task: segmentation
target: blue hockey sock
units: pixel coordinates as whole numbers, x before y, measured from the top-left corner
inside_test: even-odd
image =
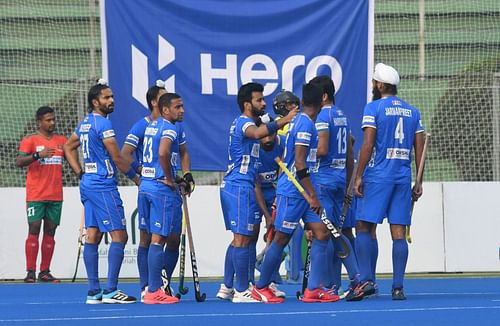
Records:
[[[301,226],[297,226],[291,237],[289,244],[290,270],[290,279],[300,279],[300,271],[304,268],[304,263],[302,259],[302,241],[304,232]]]
[[[376,269],[378,257],[378,241],[376,237],[375,239],[371,239],[371,263],[372,277],[372,281],[375,282],[376,282]]]
[[[335,257],[333,241],[330,238],[327,245],[327,258],[326,262],[328,266],[328,271],[327,276],[328,276],[325,280],[325,286],[329,288],[330,288],[335,285],[339,286],[338,285],[337,281],[338,283],[337,275],[335,274],[337,266],[340,261],[337,257]]]
[[[139,274],[141,291],[142,290],[148,285],[148,252],[149,248],[140,246],[138,247],[137,256],[137,263]]]
[[[360,281],[364,282],[365,281],[371,280],[372,276],[372,272],[371,267],[372,269],[371,258],[371,237],[370,233],[366,232],[358,232],[356,238],[356,253],[358,260],[358,265],[360,273]]]
[[[342,234],[342,239],[344,240],[348,247],[350,253],[347,257],[342,259],[342,261],[346,268],[350,280],[353,281],[356,285],[359,281],[359,271],[358,264],[356,258],[356,256],[348,238],[343,235]],[[335,244],[336,253],[342,250],[341,246],[339,244]]]
[[[273,241],[269,247],[264,258],[264,260],[261,266],[261,273],[259,281],[257,281],[256,286],[258,288],[263,288],[268,286],[271,280],[273,274],[281,263],[282,255],[284,248],[285,247],[281,246],[274,241]]]
[[[149,247],[148,257],[149,279],[148,292],[154,292],[160,288],[162,284],[161,271],[164,265],[165,261],[165,256],[164,252],[163,245],[157,244],[151,244]]]
[[[234,275],[235,271],[233,263],[233,255],[234,247],[230,244],[227,249],[225,257],[224,270],[224,278],[223,282],[226,287],[231,288],[233,287],[233,283]]]
[[[255,275],[256,255],[256,248],[257,242],[255,241],[251,241],[248,248],[249,250],[249,257],[248,278],[250,283],[255,284]]]
[[[108,253],[108,268],[107,285],[106,292],[109,293],[117,290],[118,279],[124,256],[124,251],[125,243],[115,242],[111,242]]]
[[[233,263],[235,270],[236,277],[235,288],[238,292],[242,292],[248,289],[249,286],[248,281],[249,252],[248,247],[234,247],[233,252]]]
[[[355,242],[355,237],[351,238],[348,238],[350,244],[352,248],[351,254],[352,253],[355,257],[357,261],[356,253]]]
[[[403,286],[404,275],[406,267],[408,256],[408,242],[404,239],[399,239],[397,240],[393,240],[392,256],[393,264],[393,288],[402,288]]]
[[[313,290],[319,288],[326,280],[328,269],[327,258],[327,249],[328,241],[323,241],[314,239],[312,243],[311,252],[311,268],[310,277],[308,283],[308,289]]]
[[[86,268],[89,288],[90,291],[100,291],[100,287],[98,273],[98,244],[85,243],[84,246],[83,256],[84,262]]]
[[[170,280],[177,263],[179,255],[179,251],[178,248],[174,249],[170,249],[166,246],[165,245],[164,254],[164,267],[166,270],[167,276],[169,280]]]

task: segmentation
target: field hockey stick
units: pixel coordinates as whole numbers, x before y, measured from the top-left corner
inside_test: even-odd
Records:
[[[351,201],[346,201],[345,199],[342,208],[340,217],[339,230],[342,230],[347,214],[352,202],[352,198],[351,196]],[[346,191],[346,195],[348,194],[352,196],[352,195],[354,184],[357,168],[357,160],[354,165],[352,174]],[[359,160],[359,155],[358,158]]]
[[[256,257],[256,266],[259,266],[262,262],[267,251],[274,237],[274,232],[275,230],[274,223],[276,216],[276,210],[273,203],[272,216],[272,220],[273,224],[272,224],[268,227],[264,236],[264,240],[266,244],[264,248]]]
[[[189,244],[190,250],[190,254],[192,270],[196,301],[201,302],[205,301],[206,297],[206,293],[201,293],[200,284],[197,267],[197,264],[193,239],[188,210],[187,201],[186,195],[182,194],[183,201],[183,205],[184,215],[186,223],[186,228]]]
[[[78,268],[81,254],[83,247],[83,241],[85,236],[84,231],[84,210],[82,207],[82,211],[81,215],[79,228],[78,245],[77,255],[74,273],[71,282],[75,282],[78,271]]]
[[[303,278],[301,291],[296,291],[296,296],[298,300],[302,301],[306,287],[307,289],[309,276],[311,259],[310,254],[312,245],[312,241],[307,240],[307,248],[304,266]]]
[[[185,270],[185,263],[186,241],[186,223],[185,214],[183,210],[182,228],[181,239],[180,259],[179,274],[179,281],[178,290],[179,294],[184,295],[188,293],[189,288],[185,287],[184,288]]]
[[[341,232],[331,222],[328,218],[326,214],[325,209],[322,209],[320,216],[321,220],[331,234],[333,241],[337,242],[341,246],[342,250],[338,252],[337,256],[341,258],[346,258],[350,253],[349,247],[342,236]],[[304,198],[309,202],[310,198],[309,194],[308,194],[281,160],[278,156],[275,160],[282,170],[287,176]]]
[[[421,159],[420,158],[419,170],[418,168],[415,184],[419,184],[422,183],[423,172],[424,168],[425,161],[427,148],[428,144],[428,139],[429,139],[431,135],[430,133],[426,133],[425,137],[424,142]],[[406,225],[406,232],[405,237],[408,243],[412,243],[412,240],[410,230],[410,225]],[[413,214],[414,207],[416,202],[416,201],[412,196],[412,200],[410,214],[410,218]]]

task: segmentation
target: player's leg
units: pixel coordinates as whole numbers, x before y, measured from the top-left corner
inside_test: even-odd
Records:
[[[227,248],[225,256],[224,265],[224,270],[223,281],[217,294],[216,297],[225,300],[232,300],[234,292],[233,285],[234,287],[234,276],[235,272],[233,262],[233,257],[234,247],[232,242],[230,242]],[[235,200],[234,196],[231,192],[231,185],[222,185],[220,189],[220,198],[224,221],[226,230],[231,230],[231,223],[230,218],[231,214],[236,214],[233,202]]]
[[[61,282],[50,273],[50,266],[54,251],[55,245],[55,240],[54,238],[56,230],[60,222],[62,207],[62,201],[51,201],[46,203],[46,215],[44,219],[43,226],[44,233],[43,234],[41,249],[41,259],[40,272],[38,276],[39,281],[57,283]]]
[[[143,292],[148,285],[148,256],[149,246],[151,242],[151,235],[149,231],[149,222],[150,208],[148,200],[146,194],[140,191],[138,197],[138,205],[139,227],[139,242],[137,254],[137,263],[140,281],[141,293]]]
[[[410,207],[411,209],[411,186],[408,182],[407,184],[400,184],[396,185],[391,199],[391,203],[388,210],[388,218],[390,226],[391,235],[393,242],[392,254],[393,268],[393,273],[392,296],[393,300],[405,300],[406,298],[403,291],[403,284],[405,271],[408,258],[408,244],[405,238],[406,226],[411,224]]]
[[[42,202],[27,202],[26,209],[27,207],[28,231],[28,235],[25,241],[25,246],[26,266],[27,274],[23,282],[32,283],[36,282],[36,264],[39,248],[39,235],[41,228],[42,224],[42,220],[45,215],[45,204]]]
[[[173,272],[177,264],[179,258],[180,236],[182,228],[182,199],[179,193],[173,196],[174,197],[169,200],[166,208],[168,213],[167,214],[167,218],[168,218],[166,222],[169,227],[169,232],[164,250],[165,258],[165,266],[166,276],[168,280],[168,284],[170,282]],[[173,292],[169,289],[165,289],[169,293]]]
[[[250,240],[249,247],[249,258],[248,275],[249,281],[253,286],[255,283],[255,272],[256,258],[257,254],[256,252],[257,242],[259,238],[260,232],[260,225],[262,221],[262,214],[260,210],[256,204],[254,207],[254,219],[255,223],[253,227],[253,233]]]

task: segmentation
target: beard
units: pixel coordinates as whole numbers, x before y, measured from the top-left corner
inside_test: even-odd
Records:
[[[274,142],[264,142],[266,143],[261,143],[261,146],[264,151],[269,152],[274,148]]]
[[[382,98],[382,97],[381,93],[377,87],[373,87],[372,90],[372,101],[375,101]]]
[[[265,107],[262,108],[262,110],[257,109],[256,107],[252,105],[252,109],[251,112],[254,118],[256,118],[265,114]]]

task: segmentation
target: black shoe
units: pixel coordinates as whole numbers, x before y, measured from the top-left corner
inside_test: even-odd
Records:
[[[366,281],[361,284],[361,288],[364,294],[364,296],[370,296],[376,293],[376,287],[374,282],[372,281]]]
[[[45,271],[41,271],[38,276],[38,280],[41,282],[50,283],[60,283],[60,280],[56,278],[51,274],[49,270]]]
[[[27,273],[26,277],[24,278],[24,282],[27,283],[35,283],[36,281],[36,274],[34,270],[28,270]]]
[[[355,287],[352,287],[352,286],[348,289],[347,294],[345,297],[345,300],[348,301],[360,301],[363,299],[364,295],[364,293],[362,287],[362,283],[358,283]]]
[[[395,288],[393,289],[392,290],[392,300],[405,300],[407,299],[404,293],[402,288]]]

